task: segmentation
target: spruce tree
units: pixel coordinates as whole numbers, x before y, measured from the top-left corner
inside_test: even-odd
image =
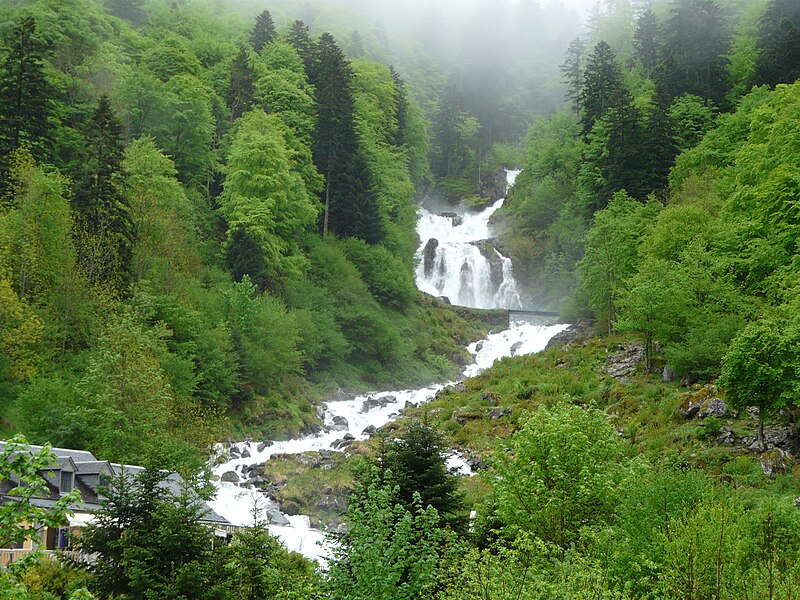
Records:
[[[651,78],[654,76],[660,53],[659,38],[659,26],[655,14],[648,7],[638,18],[633,42],[634,50],[634,57],[641,63],[646,77]]]
[[[303,61],[307,74],[311,77],[311,72],[313,68],[314,56],[314,44],[310,37],[308,28],[303,21],[296,20],[292,25],[286,37],[286,41],[294,47],[300,57]]]
[[[632,101],[631,96],[624,84],[621,70],[617,62],[616,56],[608,43],[601,40],[594,48],[587,60],[583,78],[583,87],[580,97],[580,102],[583,110],[582,121],[584,135],[588,135],[597,120],[603,116],[610,108],[626,105]]]
[[[249,61],[249,54],[247,48],[242,46],[233,63],[231,69],[231,76],[226,99],[230,112],[230,123],[233,124],[233,122],[253,106],[255,94],[254,73]]]
[[[353,100],[350,84],[352,74],[348,61],[330,34],[324,33],[315,48],[309,76],[316,89],[318,116],[312,147],[315,165],[326,181],[322,199],[325,207],[323,218],[323,236],[330,231],[342,237],[357,237],[371,243],[380,241],[384,234],[381,215],[366,160],[360,147],[355,128]]]
[[[756,83],[774,85],[781,83],[792,83],[800,78],[800,3],[795,0],[772,0],[769,5],[761,23],[761,31],[758,44],[759,52],[756,73]]]
[[[22,145],[26,146],[33,156],[38,159],[46,157],[49,144],[49,131],[48,116],[50,111],[49,100],[52,94],[51,89],[45,77],[44,47],[36,38],[36,23],[33,17],[24,17],[14,31],[10,41],[8,51],[3,60],[0,75],[0,193],[4,194],[7,188],[7,177],[12,153]]]
[[[572,101],[576,114],[580,115],[583,78],[582,70],[585,52],[585,42],[580,38],[576,38],[569,45],[564,63],[560,67],[561,72],[564,77],[564,82],[567,86],[567,98]]]
[[[114,114],[108,97],[101,96],[88,124],[85,134],[87,152],[83,170],[79,177],[74,200],[77,221],[79,260],[90,281],[102,285],[118,293],[122,292],[129,281],[132,267],[132,254],[135,236],[129,203],[124,192],[122,162],[124,157],[123,126]]]
[[[729,84],[726,56],[729,50],[729,38],[720,9],[713,0],[675,0],[670,17],[664,27],[665,44],[662,53],[662,60],[668,67],[658,69],[659,87],[672,98],[688,93],[712,100],[719,106],[724,106]]]
[[[408,112],[409,104],[404,81],[394,67],[390,67],[391,76],[392,76],[395,88],[395,94],[394,94],[396,106],[395,118],[397,123],[397,130],[393,142],[395,146],[402,146],[405,142],[405,131],[407,124]]]
[[[437,510],[443,522],[449,524],[455,531],[463,533],[466,525],[463,494],[458,491],[458,478],[449,472],[446,465],[444,452],[446,447],[440,435],[428,425],[421,422],[417,421],[411,423],[402,437],[389,443],[384,452],[381,467],[386,471],[391,472],[390,482],[398,486],[398,498],[407,510],[413,510],[415,494],[419,494],[422,508],[431,506]]]
[[[674,126],[669,111],[668,99],[657,96],[650,104],[644,124],[643,149],[643,155],[645,159],[645,169],[643,181],[646,185],[644,192],[649,193],[663,194],[667,187],[669,173],[678,153],[678,148]]]
[[[275,40],[276,32],[274,22],[270,13],[268,10],[265,10],[257,16],[255,25],[250,37],[251,44],[254,50],[258,53],[268,44]]]

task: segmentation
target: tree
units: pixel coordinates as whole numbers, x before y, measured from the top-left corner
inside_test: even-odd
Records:
[[[423,509],[417,494],[413,509],[408,511],[399,500],[397,488],[383,482],[377,470],[373,468],[351,498],[346,516],[348,531],[335,543],[328,573],[327,586],[333,597],[343,600],[360,600],[366,598],[380,598],[388,600],[409,600],[430,597],[435,585],[441,557],[441,545],[447,536],[439,526],[439,516],[433,507]]]
[[[94,558],[87,566],[94,575],[91,586],[100,596],[125,599],[150,598],[178,599],[191,597],[207,600],[225,598],[225,576],[213,552],[213,536],[209,527],[201,523],[205,510],[199,496],[184,483],[182,487],[165,483],[169,476],[166,472],[149,469],[136,474],[124,470],[107,485],[101,508],[90,525],[86,527],[77,541],[82,552]]]
[[[671,10],[671,14],[664,27],[664,45],[657,81],[660,88],[668,97],[674,98],[686,93],[693,94],[711,100],[719,106],[724,106],[728,89],[727,60],[726,55],[729,50],[729,40],[720,9],[713,0],[676,0]]]
[[[286,36],[286,41],[295,49],[305,65],[306,71],[310,79],[312,74],[314,58],[314,44],[310,37],[308,28],[304,22],[300,20],[295,20]]]
[[[800,76],[800,5],[792,0],[771,0],[761,22],[761,30],[758,42],[759,53],[756,68],[756,83],[774,85],[781,83],[794,83]]]
[[[582,38],[579,37],[570,42],[564,63],[560,67],[565,82],[567,86],[567,98],[572,101],[576,115],[580,115],[581,111],[581,104],[583,80],[583,67],[585,52],[585,44]]]
[[[124,153],[121,124],[112,111],[108,97],[102,95],[93,114],[86,133],[87,155],[74,203],[79,222],[79,235],[78,239],[79,261],[90,282],[101,285],[118,294],[124,291],[131,278],[133,248],[135,237],[128,201],[124,193],[124,182],[122,168]]]
[[[330,231],[342,237],[357,237],[371,243],[378,243],[384,236],[383,220],[372,183],[372,176],[356,134],[351,86],[352,69],[331,34],[322,35],[314,51],[314,58],[309,77],[317,92],[318,119],[313,142],[314,161],[319,171],[325,176],[323,227],[323,237]]]
[[[605,415],[601,410],[560,403],[551,408],[541,406],[529,416],[523,427],[510,439],[510,450],[498,450],[494,457],[493,495],[499,518],[511,534],[525,532],[566,549],[577,539],[581,528],[603,522],[614,514],[617,506],[618,488],[626,473],[625,444],[609,424]]]
[[[255,98],[255,77],[253,69],[250,64],[248,50],[242,45],[231,67],[231,76],[226,97],[226,101],[230,110],[230,124],[233,125],[234,121],[240,117],[253,106]]]
[[[389,473],[387,478],[390,484],[397,485],[397,498],[408,511],[413,511],[416,501],[420,501],[422,507],[433,507],[438,513],[442,523],[448,525],[455,531],[462,534],[466,531],[467,520],[465,515],[463,494],[458,491],[458,478],[450,473],[446,467],[443,441],[440,435],[428,425],[414,420],[408,427],[401,438],[388,442],[380,465],[384,471]]]
[[[128,21],[136,27],[140,27],[147,23],[147,15],[143,8],[144,0],[105,0],[106,5],[110,13],[120,18]]]
[[[658,197],[663,197],[668,184],[668,178],[670,170],[678,153],[675,130],[669,104],[666,98],[655,97],[649,104],[643,127],[642,143],[644,158],[644,167],[642,193],[654,192]],[[636,191],[631,191],[634,196]],[[635,144],[636,140],[630,140]]]
[[[766,317],[749,324],[733,341],[723,361],[719,383],[726,393],[726,398],[733,407],[741,409],[755,404],[759,409],[759,424],[758,439],[763,441],[763,424],[766,416],[779,410],[797,406],[800,389],[800,323],[797,318],[788,320]]]
[[[252,46],[256,53],[260,53],[264,47],[274,41],[276,34],[273,18],[268,10],[264,10],[257,16],[254,28],[250,36],[250,41]]]
[[[620,67],[617,63],[616,56],[608,43],[602,41],[597,44],[587,59],[583,77],[582,90],[579,101],[583,111],[582,121],[584,136],[588,135],[597,120],[603,117],[610,108],[626,106],[632,104],[632,98],[624,84]]]
[[[39,531],[47,527],[60,527],[68,525],[68,517],[72,512],[70,505],[80,501],[80,492],[76,489],[62,496],[51,505],[34,502],[35,498],[50,497],[50,493],[47,482],[42,474],[58,465],[57,457],[47,445],[36,451],[31,450],[23,436],[17,435],[4,443],[0,451],[0,483],[10,487],[0,505],[0,547],[6,547],[10,544],[21,544],[28,539],[37,536]]]
[[[649,7],[640,14],[637,20],[633,43],[634,49],[634,56],[641,64],[646,77],[652,78],[655,73],[659,57],[661,53],[660,42],[659,38],[660,32],[658,22],[655,15]]]
[[[27,146],[37,159],[47,156],[50,127],[49,122],[50,102],[53,92],[45,76],[44,55],[45,46],[37,39],[36,22],[32,15],[23,18],[16,27],[10,41],[10,48],[3,58],[0,73],[0,196],[7,192],[7,172],[12,152],[22,145]]]

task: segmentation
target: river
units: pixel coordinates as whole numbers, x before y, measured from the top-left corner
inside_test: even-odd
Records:
[[[426,388],[375,392],[345,399],[328,401],[324,406],[324,429],[319,433],[301,438],[271,443],[247,441],[231,445],[232,456],[212,468],[218,478],[216,498],[208,505],[235,525],[251,525],[254,502],[258,503],[270,520],[270,532],[282,540],[288,549],[297,551],[310,558],[324,561],[327,554],[324,532],[309,526],[309,518],[303,515],[289,516],[281,513],[277,504],[247,482],[249,466],[266,463],[275,454],[295,454],[324,450],[343,451],[352,440],[365,440],[371,432],[398,417],[408,404],[415,406],[430,400],[447,383],[440,383]],[[459,211],[438,214],[422,208],[417,229],[421,242],[418,252],[419,263],[416,278],[419,289],[435,296],[445,296],[455,304],[477,308],[495,308],[516,309],[522,306],[510,260],[502,255],[492,241],[489,221],[492,214],[502,206],[502,199],[480,212]],[[463,377],[471,377],[489,367],[500,357],[540,352],[555,334],[565,329],[567,325],[539,325],[527,322],[515,322],[509,329],[491,334],[485,339],[467,346],[475,361],[464,370]],[[467,464],[454,452],[447,465],[466,476],[471,474]],[[518,172],[508,171],[508,183],[512,186]]]

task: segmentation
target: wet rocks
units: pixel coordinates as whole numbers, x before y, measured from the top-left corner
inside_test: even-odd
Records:
[[[423,249],[423,267],[425,276],[430,277],[433,272],[435,265],[436,253],[439,243],[436,238],[430,238]]]
[[[546,350],[553,348],[561,348],[567,345],[581,343],[592,337],[592,332],[590,324],[584,321],[579,321],[571,325],[566,329],[553,336],[546,345]]]
[[[349,423],[345,417],[337,415],[332,418],[332,424],[329,429],[332,431],[347,431],[349,427]]]
[[[291,524],[286,515],[277,509],[267,509],[266,514],[271,524],[281,526],[287,526]]]
[[[335,450],[343,450],[349,447],[355,441],[355,437],[351,434],[348,433],[341,439],[336,440],[331,443],[331,448]]]
[[[364,414],[375,408],[382,408],[397,401],[396,396],[391,395],[387,395],[379,398],[371,396],[363,402],[360,412]]]
[[[366,436],[370,436],[376,433],[377,429],[374,425],[370,425],[363,429],[361,433]]]
[[[238,475],[233,471],[227,471],[221,475],[221,479],[223,482],[234,483],[239,483],[240,479]]]
[[[515,356],[518,350],[523,346],[523,342],[520,341],[515,343],[511,346],[510,351],[511,356]]]
[[[475,242],[470,243],[477,247],[482,255],[489,265],[490,280],[492,289],[497,290],[503,282],[504,278],[503,267],[503,261],[501,257],[498,253],[492,240],[482,240]]]
[[[262,453],[266,448],[272,446],[274,442],[267,440],[264,441],[258,444],[257,449],[256,449],[258,453]]]
[[[451,222],[453,227],[457,227],[463,225],[463,218],[462,216],[452,212],[443,212],[438,215],[441,217],[448,218]]]

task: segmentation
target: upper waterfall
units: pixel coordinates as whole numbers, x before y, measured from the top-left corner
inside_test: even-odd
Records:
[[[459,211],[435,214],[424,208],[420,209],[420,217],[417,228],[421,243],[417,253],[418,265],[416,271],[417,286],[422,291],[435,296],[445,296],[454,304],[476,308],[497,308],[510,309],[521,308],[521,303],[514,275],[511,260],[500,253],[491,234],[489,223],[491,217],[503,204],[503,198],[480,212]],[[519,171],[507,171],[507,183],[512,186]]]

